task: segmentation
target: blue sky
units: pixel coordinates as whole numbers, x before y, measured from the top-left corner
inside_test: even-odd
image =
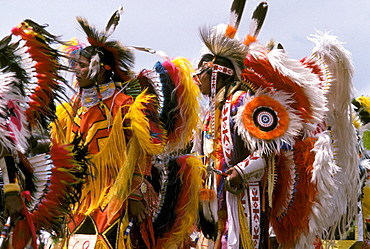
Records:
[[[215,25],[228,22],[231,0],[189,0],[185,1],[175,0],[91,0],[87,1],[27,0],[8,1],[2,0],[0,14],[1,20],[0,37],[9,34],[11,29],[24,19],[29,18],[41,24],[49,24],[48,31],[54,34],[59,35],[65,40],[76,37],[85,42],[85,36],[78,26],[75,17],[80,16],[87,18],[91,24],[103,30],[110,15],[122,4],[125,9],[120,23],[112,37],[121,41],[126,46],[144,46],[159,50],[165,51],[170,57],[183,56],[195,63],[200,55],[201,44],[198,33],[199,27],[205,25]],[[370,0],[312,0],[308,1],[290,0],[270,0],[267,17],[259,37],[260,42],[265,43],[272,39],[283,44],[286,50],[292,58],[299,59],[309,55],[314,45],[307,37],[319,31],[329,31],[343,42],[346,49],[351,52],[355,69],[354,84],[356,91],[353,96],[370,95],[370,70],[369,59],[370,49],[368,43],[370,39]],[[141,52],[136,52],[135,71],[146,68],[151,69],[159,57]],[[259,1],[248,0],[239,30],[240,37],[244,37],[248,30],[251,14]]]

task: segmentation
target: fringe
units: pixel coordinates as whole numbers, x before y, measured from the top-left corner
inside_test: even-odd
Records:
[[[241,242],[240,244],[242,247],[244,249],[254,248],[253,246],[253,242],[249,227],[247,218],[244,212],[244,208],[242,204],[240,198],[238,201],[238,211],[240,227],[240,238]]]
[[[144,90],[135,100],[135,101],[130,107],[124,118],[130,120],[131,125],[128,129],[132,130],[132,137],[126,147],[122,147],[118,146],[124,141],[124,137],[122,125],[122,118],[119,124],[121,127],[119,137],[116,135],[118,141],[107,142],[112,146],[111,150],[115,151],[116,155],[112,155],[114,160],[120,159],[114,162],[115,165],[121,165],[115,173],[114,177],[115,181],[110,184],[111,188],[105,198],[104,206],[108,205],[109,213],[109,219],[115,215],[119,211],[123,204],[131,193],[132,178],[136,167],[144,174],[144,170],[140,166],[147,165],[148,155],[158,154],[162,152],[164,140],[159,141],[154,137],[152,136],[150,122],[145,112],[149,105],[153,100],[153,95],[147,95]],[[115,130],[113,126],[112,132]],[[117,117],[116,117],[114,122],[116,122]],[[121,145],[125,146],[125,143]]]
[[[106,199],[106,194],[115,181],[117,175],[121,170],[126,171],[125,164],[127,160],[125,135],[123,126],[122,107],[117,111],[111,130],[109,137],[103,149],[98,153],[92,156],[88,171],[92,173],[88,175],[86,186],[82,189],[81,202],[78,212],[88,215],[100,206],[106,206],[108,202]],[[124,198],[117,205],[115,209],[111,210],[113,213],[112,218],[122,205]],[[123,186],[127,186],[129,181],[127,178]],[[123,188],[128,194],[127,188]],[[105,113],[109,113],[107,109]]]
[[[197,217],[197,213],[199,202],[199,191],[202,183],[201,176],[203,165],[200,159],[193,156],[182,156],[177,159],[180,168],[178,176],[182,183],[182,188],[177,199],[177,203],[175,208],[176,218],[173,224],[169,224],[171,228],[160,238],[158,238],[156,248],[171,248],[175,247],[182,248],[190,238],[190,234]]]

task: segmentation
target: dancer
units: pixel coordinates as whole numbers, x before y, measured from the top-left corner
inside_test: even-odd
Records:
[[[312,38],[317,45],[311,56],[300,61],[289,58],[283,50],[265,46],[255,41],[266,12],[266,3],[262,2],[257,8],[252,17],[253,28],[243,42],[234,38],[237,26],[234,22],[226,28],[201,29],[201,37],[206,49],[199,62],[198,76],[201,83],[202,93],[209,96],[209,111],[205,117],[201,137],[203,147],[199,153],[203,155],[208,171],[203,191],[200,210],[202,236],[199,240],[198,247],[259,248],[268,248],[270,232],[275,232],[278,243],[284,248],[312,248],[316,237],[332,240],[337,227],[343,232],[356,215],[358,180],[358,174],[355,131],[351,121],[350,99],[352,67],[348,53],[335,38],[326,34],[320,34]],[[331,212],[333,205],[337,207],[336,212]],[[329,73],[335,74],[335,78],[329,78]],[[336,188],[344,190],[338,192]]]
[[[131,70],[134,62],[133,49],[148,51],[153,51],[145,48],[123,46],[117,41],[109,40],[109,36],[117,27],[122,7],[110,19],[105,30],[101,32],[89,25],[86,19],[78,17],[77,20],[85,32],[90,45],[86,47],[76,44],[76,51],[71,47],[66,49],[74,55],[76,75],[79,91],[71,103],[66,103],[58,107],[57,112],[59,123],[54,123],[52,137],[59,143],[66,143],[81,135],[81,146],[86,148],[90,156],[87,179],[80,194],[79,206],[72,213],[72,218],[68,220],[68,231],[64,245],[72,246],[82,240],[88,241],[93,248],[145,248],[182,247],[190,240],[190,232],[195,221],[198,199],[197,190],[200,186],[201,165],[199,160],[192,160],[189,156],[180,158],[173,170],[178,173],[173,176],[178,185],[176,190],[185,189],[176,193],[180,196],[171,196],[171,203],[181,202],[183,203],[172,207],[180,209],[174,216],[164,213],[167,205],[159,202],[159,189],[154,187],[160,179],[156,179],[159,175],[155,173],[156,169],[153,165],[154,156],[164,152],[168,155],[186,146],[198,119],[196,98],[199,91],[192,90],[191,64],[184,58],[177,58],[171,61],[166,56],[163,63],[158,62],[155,67],[160,79],[159,85],[164,89],[160,99],[156,93],[163,90],[157,88],[153,82],[155,71],[144,70],[137,75]],[[162,215],[166,215],[165,219],[158,219]],[[170,217],[171,224],[166,223]],[[188,93],[186,99],[183,93]]]

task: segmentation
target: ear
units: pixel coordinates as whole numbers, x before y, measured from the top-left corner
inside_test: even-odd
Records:
[[[98,73],[98,77],[103,77],[105,74],[106,70],[102,65],[100,68],[100,72]]]
[[[98,74],[97,75],[97,82],[99,83],[103,83],[105,79],[105,73],[106,71],[104,67],[100,67],[100,70]]]

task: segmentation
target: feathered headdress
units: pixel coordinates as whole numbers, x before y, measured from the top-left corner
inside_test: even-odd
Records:
[[[202,49],[202,55],[211,54],[215,57],[221,57],[230,60],[234,67],[236,75],[240,75],[241,71],[243,67],[243,61],[247,53],[247,49],[242,42],[237,39],[233,39],[225,36],[226,25],[221,25],[212,28],[204,27],[200,28],[200,33],[201,39],[204,45]],[[206,66],[215,66],[210,64]]]
[[[134,56],[131,50],[121,45],[119,41],[112,40],[108,41],[109,36],[115,31],[120,19],[120,15],[123,11],[123,7],[120,7],[110,18],[104,31],[99,31],[95,28],[89,25],[86,19],[81,17],[77,17],[78,22],[86,34],[88,42],[91,44],[92,49],[88,50],[84,49],[81,53],[81,55],[90,59],[90,65],[89,76],[93,79],[100,70],[102,65],[106,70],[112,70],[115,76],[117,81],[126,81],[130,79],[130,71],[133,66],[134,60]],[[102,57],[109,56],[106,60]],[[114,57],[110,59],[110,53]]]

